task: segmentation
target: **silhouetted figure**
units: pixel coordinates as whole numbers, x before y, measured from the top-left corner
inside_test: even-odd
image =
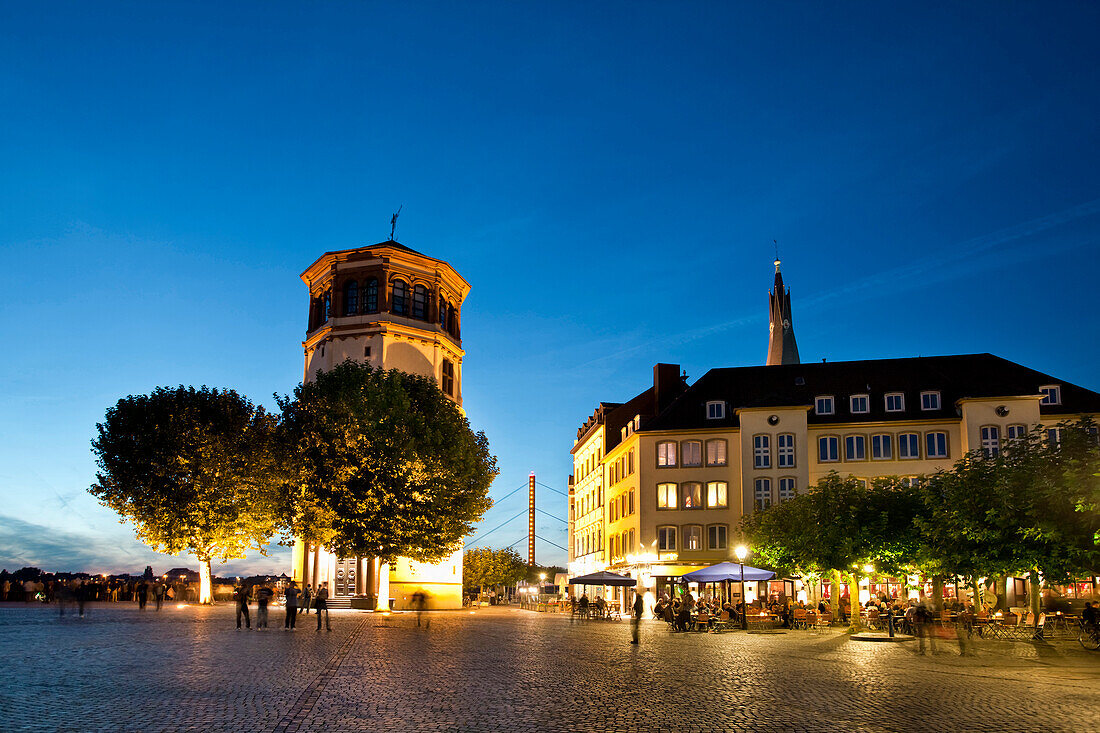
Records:
[[[295,581],[291,581],[284,590],[285,606],[285,612],[284,629],[292,629],[296,628],[296,616],[298,611],[297,607],[299,592]]]
[[[165,586],[159,582],[154,585],[153,592],[155,604],[155,610],[159,612],[165,597]]]
[[[427,596],[425,592],[421,591],[417,591],[411,596],[412,606],[416,613],[417,622],[417,626],[421,627],[421,618],[427,606]],[[430,625],[430,620],[425,623],[425,629]]]
[[[321,614],[324,610],[325,623],[326,629],[331,631],[329,616],[329,612],[327,607],[328,591],[327,584],[318,584],[318,587],[314,604],[315,605],[317,621],[317,631],[321,631]]]
[[[302,599],[301,610],[300,612],[308,615],[312,599],[312,587],[310,584],[306,584],[302,591]]]
[[[147,604],[149,588],[147,583],[143,580],[136,587],[139,605],[139,610],[144,610]]]
[[[83,580],[79,581],[75,590],[75,596],[78,608],[78,614],[80,618],[84,618],[85,605],[88,595],[88,588]]]
[[[251,630],[250,615],[248,605],[248,594],[242,586],[238,585],[234,589],[233,597],[236,609],[236,627],[238,631],[241,629],[241,620],[243,615],[245,623],[247,629]]]
[[[644,601],[642,595],[636,592],[632,610],[632,644],[639,644],[640,627],[640,623],[644,610]]]

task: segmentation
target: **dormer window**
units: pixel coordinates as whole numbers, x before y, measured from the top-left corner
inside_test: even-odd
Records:
[[[925,391],[921,393],[921,411],[932,411],[941,409],[941,396],[939,391]]]
[[[900,412],[904,411],[904,393],[887,393],[885,396],[885,406],[886,412]]]
[[[1041,405],[1061,405],[1060,390],[1060,385],[1046,385],[1040,387],[1039,391],[1043,396],[1040,402]]]
[[[711,401],[706,403],[706,409],[707,419],[723,419],[725,416],[725,403],[721,401]]]
[[[854,414],[860,414],[869,412],[869,396],[865,394],[853,395],[850,398],[850,411]]]
[[[815,413],[818,415],[831,415],[835,414],[834,399],[832,395],[823,395],[815,397]]]

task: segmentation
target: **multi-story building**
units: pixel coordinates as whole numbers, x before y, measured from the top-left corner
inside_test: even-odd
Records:
[[[301,276],[309,289],[310,305],[304,352],[304,382],[313,381],[315,375],[349,359],[385,369],[396,369],[435,378],[443,392],[462,407],[461,306],[471,287],[448,263],[422,254],[391,240],[378,244],[322,254]],[[296,541],[292,553],[293,578],[300,583],[327,584],[335,606],[357,595],[396,599],[397,608],[404,608],[415,591],[427,591],[435,608],[460,608],[462,595],[462,549],[436,564],[421,563],[402,558],[392,564],[379,564],[376,558],[338,557],[323,548]]]
[[[577,574],[606,569],[638,577],[648,593],[659,592],[684,573],[732,558],[742,516],[800,494],[830,471],[867,480],[883,476],[917,476],[945,468],[972,449],[998,451],[1004,441],[1042,424],[1056,441],[1058,421],[1100,413],[1100,394],[990,354],[800,364],[791,323],[789,296],[784,288],[776,261],[776,289],[770,294],[772,323],[767,365],[712,369],[688,387],[676,364],[656,364],[652,387],[625,403],[602,403],[578,431],[573,449],[575,486],[570,515],[570,571]],[[771,587],[747,590],[750,601],[757,592],[794,595],[794,581],[779,579]]]

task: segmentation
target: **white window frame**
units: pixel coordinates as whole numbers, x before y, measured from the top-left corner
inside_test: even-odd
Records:
[[[681,442],[680,449],[681,467],[701,467],[703,464],[703,446],[702,441],[696,440],[686,440]],[[698,447],[698,462],[689,463],[686,449],[684,448],[689,445],[693,445]]]
[[[705,460],[707,466],[725,466],[728,462],[728,445],[726,439],[710,439],[705,442],[704,449],[706,453]],[[712,461],[712,452],[710,447],[712,444],[721,445],[721,461]]]
[[[1039,387],[1039,391],[1043,396],[1039,403],[1042,405],[1061,405],[1061,385],[1057,384],[1050,385],[1044,385]]]
[[[818,436],[818,463],[828,463],[839,462],[840,458],[840,441],[839,436],[834,435]],[[835,441],[834,447],[836,449],[831,453],[836,457],[828,458],[822,458],[822,451],[821,449],[823,441]]]
[[[1046,428],[1047,440],[1050,447],[1055,448],[1059,447],[1062,441],[1062,428],[1058,427],[1051,427]]]
[[[771,469],[770,434],[755,434],[753,437],[753,466],[755,470]]]
[[[674,525],[661,525],[656,528],[657,536],[657,548],[659,552],[676,552],[678,547],[678,527]],[[662,547],[662,537],[665,541]],[[671,538],[671,542],[667,541]]]
[[[704,504],[705,498],[704,491],[704,487],[702,483],[697,481],[687,481],[680,484],[680,508],[683,510],[697,510],[705,508]],[[698,487],[698,501],[693,501],[693,506],[688,506],[684,496],[689,487]]]
[[[689,524],[681,526],[681,537],[683,541],[683,551],[688,552],[694,552],[703,551],[705,547],[704,529],[702,525],[694,524]],[[698,541],[696,547],[691,546],[691,539],[697,534]]]
[[[778,501],[782,503],[794,498],[797,492],[796,488],[797,484],[795,477],[788,477],[779,478],[778,491]]]
[[[866,436],[859,434],[850,434],[844,436],[844,460],[847,462],[858,462],[867,460],[867,453]],[[850,440],[853,447],[858,445],[862,448],[861,452],[862,456],[854,456],[850,454],[849,450]]]
[[[835,415],[835,399],[833,395],[819,395],[815,397],[815,414],[820,415]],[[823,410],[822,408],[823,404],[827,399],[828,403],[828,410]]]
[[[678,443],[675,441],[659,441],[656,447],[657,455],[656,453],[657,468],[677,468]],[[672,445],[671,456],[666,455],[662,455],[662,447]]]
[[[896,413],[905,411],[905,394],[902,392],[889,392],[884,394],[884,408],[887,413]],[[900,400],[900,406],[892,409],[890,406],[890,400],[893,396]]]
[[[921,456],[920,451],[921,434],[912,432],[899,433],[897,437],[898,456],[898,460],[919,460]],[[915,439],[912,441],[906,440],[907,448],[911,447],[914,442],[916,446],[915,454],[904,455],[905,451],[902,450],[903,446],[903,439],[911,436]]]
[[[728,483],[724,481],[711,481],[706,483],[706,508],[711,509],[723,509],[728,508]]]
[[[1007,425],[1005,431],[1005,440],[1014,440],[1026,437],[1028,430],[1025,424],[1016,423]]]
[[[942,459],[949,457],[949,437],[947,432],[941,431],[928,431],[925,436],[925,456],[929,459]],[[936,441],[935,452],[931,450],[934,436],[942,436],[943,440],[942,452],[940,449],[939,440]]]
[[[851,394],[849,403],[850,407],[850,412],[853,414],[866,414],[870,412],[870,399],[869,394]],[[857,409],[856,400],[862,400],[862,409]]]
[[[796,460],[795,445],[795,435],[792,433],[782,433],[777,436],[777,468],[794,468]],[[789,445],[784,445],[785,439],[789,439]]]
[[[754,484],[754,506],[757,511],[762,511],[769,508],[772,504],[772,492],[771,479],[767,477],[760,477],[755,479]]]
[[[988,457],[996,457],[1000,452],[1001,447],[1000,438],[1000,428],[995,425],[985,425],[980,427],[980,443],[983,453]]]
[[[662,482],[657,484],[657,511],[677,510],[679,503],[679,488],[678,484],[671,482]],[[672,504],[668,506],[668,495],[671,490]],[[662,507],[662,498],[665,498],[665,505]]]
[[[933,411],[941,409],[942,403],[942,399],[941,392],[929,390],[920,392],[921,406],[921,411]],[[926,406],[926,397],[930,398],[934,402],[934,406]]]
[[[712,524],[707,526],[707,549],[711,551],[722,550],[728,548],[728,526],[724,524]],[[721,535],[721,542],[718,542],[717,534]]]
[[[708,420],[725,419],[725,402],[721,401],[708,401],[706,404],[706,416]]]
[[[880,433],[871,435],[871,460],[893,460],[893,435],[889,433]],[[876,439],[878,439],[879,446],[885,445],[887,449],[884,455],[876,455]],[[878,453],[884,453],[880,449]]]

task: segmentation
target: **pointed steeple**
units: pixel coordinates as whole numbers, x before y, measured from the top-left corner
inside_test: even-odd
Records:
[[[774,262],[775,268],[774,290],[769,293],[770,333],[766,365],[793,364],[801,363],[795,339],[792,320],[789,289],[784,287],[780,269],[780,261],[777,257]]]

